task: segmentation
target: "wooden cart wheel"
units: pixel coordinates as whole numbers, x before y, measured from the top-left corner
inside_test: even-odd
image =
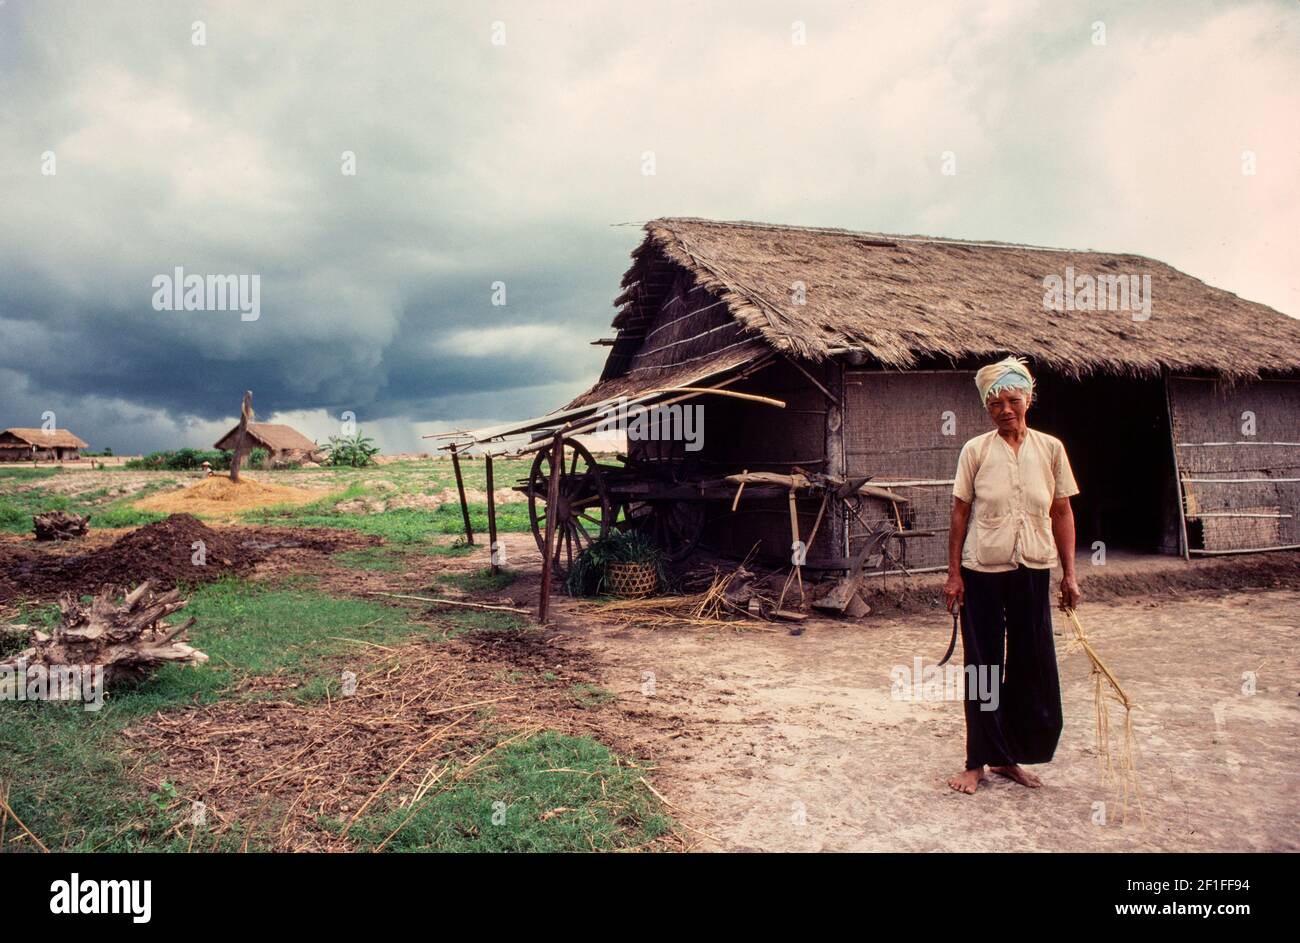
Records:
[[[636,529],[646,534],[661,551],[669,562],[679,562],[687,557],[697,546],[704,532],[706,521],[705,503],[693,501],[656,501],[652,502],[633,502],[622,506],[618,526],[623,529]]]
[[[595,539],[607,536],[614,516],[609,500],[603,474],[598,464],[586,448],[574,440],[565,439],[562,444],[557,508],[547,508],[549,479],[552,473],[552,449],[548,447],[537,453],[530,473],[528,491],[530,524],[539,549],[545,555],[545,534],[548,514],[554,514],[556,531],[552,562],[553,571],[562,575],[568,572],[576,556]]]

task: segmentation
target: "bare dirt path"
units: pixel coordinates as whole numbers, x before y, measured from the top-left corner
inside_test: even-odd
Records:
[[[891,668],[938,660],[951,625],[942,614],[870,615],[862,623],[814,622],[799,638],[779,631],[745,634],[602,626],[558,606],[562,631],[594,654],[603,685],[618,694],[625,710],[642,721],[661,762],[655,784],[695,828],[715,838],[705,849],[814,851],[1199,850],[1294,850],[1300,847],[1300,753],[1300,663],[1295,654],[1300,592],[1270,590],[1149,602],[1141,598],[1087,604],[1079,611],[1092,642],[1141,708],[1133,715],[1147,824],[1122,823],[1117,793],[1102,784],[1096,756],[1093,688],[1085,655],[1066,652],[1068,626],[1059,612],[1055,629],[1067,724],[1053,764],[1037,767],[1047,786],[1034,792],[993,776],[973,798],[951,792],[944,781],[963,764],[964,729],[960,701],[903,701],[891,696]],[[1258,672],[1256,694],[1242,693],[1244,672]],[[1112,726],[1122,723],[1122,710],[1112,707]]]

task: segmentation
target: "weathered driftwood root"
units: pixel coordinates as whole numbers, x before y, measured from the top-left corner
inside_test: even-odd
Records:
[[[60,601],[61,621],[48,632],[37,630],[32,635],[33,645],[7,663],[11,667],[41,665],[48,667],[64,665],[103,666],[105,683],[145,678],[163,664],[172,663],[197,665],[207,662],[208,656],[180,640],[195,620],[191,619],[177,627],[160,621],[188,604],[175,589],[159,596],[151,593],[151,581],[146,581],[118,602],[113,588],[105,589],[87,605],[66,594]]]
[[[39,540],[65,540],[83,537],[87,534],[89,517],[62,511],[53,511],[35,515],[33,519],[35,538]]]

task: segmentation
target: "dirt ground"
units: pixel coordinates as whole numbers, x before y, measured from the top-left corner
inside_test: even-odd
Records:
[[[1035,768],[1047,785],[1034,791],[995,778],[970,797],[952,792],[944,782],[964,761],[964,725],[960,700],[906,700],[895,697],[893,672],[932,664],[942,655],[952,623],[938,606],[938,574],[905,581],[892,576],[867,594],[875,610],[860,621],[810,619],[798,637],[778,623],[757,630],[627,627],[593,616],[562,595],[554,597],[552,626],[506,642],[466,640],[403,662],[411,683],[399,686],[403,728],[416,737],[428,719],[420,716],[435,680],[456,703],[509,695],[505,716],[524,724],[590,731],[622,754],[657,762],[647,775],[700,851],[995,851],[1018,850],[1207,851],[1298,850],[1300,669],[1295,640],[1300,611],[1300,553],[1277,553],[1215,560],[1114,556],[1103,572],[1080,564],[1085,601],[1079,612],[1093,644],[1138,705],[1133,722],[1145,822],[1132,804],[1125,822],[1117,791],[1103,782],[1096,752],[1093,685],[1085,655],[1068,650],[1068,627],[1057,613],[1056,636],[1066,723],[1054,763]],[[155,736],[170,743],[174,778],[205,783],[235,809],[264,800],[264,779],[305,743],[322,748],[348,729],[330,705],[309,709],[270,704],[216,706],[136,732],[146,746]],[[311,571],[329,592],[360,595],[378,592],[452,596],[460,592],[437,580],[447,570],[476,571],[486,566],[486,547],[466,556],[410,555],[404,572],[349,568],[331,557],[338,550],[373,546],[378,539],[345,532],[218,526],[221,540],[260,541],[249,561],[254,580]],[[360,795],[347,787],[353,758],[341,754],[328,790],[311,803],[294,800],[316,786],[286,779],[277,786],[304,818],[302,831],[283,835],[284,847],[329,847],[307,821],[324,808],[349,812]],[[509,568],[522,575],[512,586],[478,601],[534,607],[541,561],[531,534],[504,535]],[[545,665],[567,681],[595,684],[617,696],[593,711],[545,688],[501,680]],[[81,547],[109,558],[148,530],[93,534]],[[13,535],[0,543],[17,575],[35,548]],[[77,561],[57,546],[43,569],[74,566]],[[240,758],[217,777],[214,754]],[[1120,729],[1124,712],[1113,704],[1111,726]],[[241,750],[252,739],[265,755]]]
[[[1215,594],[1202,589],[1085,602],[1078,612],[1091,641],[1138,705],[1133,722],[1145,826],[1132,805],[1124,825],[1119,793],[1104,785],[1097,763],[1093,685],[1085,655],[1066,651],[1069,629],[1059,612],[1055,627],[1066,726],[1053,763],[1035,768],[1047,785],[1032,791],[995,776],[972,797],[951,792],[944,780],[964,764],[964,725],[960,701],[903,701],[891,695],[891,669],[939,660],[952,624],[942,612],[872,613],[859,623],[814,619],[797,638],[785,631],[743,632],[613,627],[573,613],[573,604],[560,596],[556,623],[569,642],[591,651],[601,683],[646,727],[647,752],[660,758],[655,784],[695,832],[704,851],[1010,851],[1014,850],[1225,851],[1296,850],[1299,846],[1300,663],[1295,652],[1300,593],[1288,586]],[[1115,580],[1135,580],[1134,573],[1196,567],[1176,559],[1134,562]],[[528,570],[536,553],[520,535],[508,541],[513,566]],[[1242,693],[1245,672],[1255,672],[1255,694]],[[1119,728],[1124,712],[1112,704],[1111,728]],[[511,593],[522,602],[529,595],[520,584]],[[1095,595],[1110,595],[1098,579]]]

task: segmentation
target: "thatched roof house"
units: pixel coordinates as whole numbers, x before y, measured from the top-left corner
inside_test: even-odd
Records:
[[[37,428],[12,427],[0,432],[0,461],[35,461],[40,460],[75,461],[80,459],[79,450],[88,447],[86,442],[65,429],[45,430]]]
[[[911,527],[939,531],[933,541],[908,541],[909,566],[943,566],[953,468],[962,443],[990,426],[972,383],[974,368],[1010,353],[1029,358],[1040,384],[1030,423],[1065,440],[1083,491],[1075,501],[1081,549],[1096,540],[1137,550],[1195,553],[1300,545],[1300,321],[1137,255],[697,219],[651,220],[623,281],[611,350],[599,383],[572,402],[563,415],[623,396],[703,384],[781,396],[786,410],[709,399],[706,447],[694,459],[714,469],[811,469],[874,475],[910,498]],[[788,529],[776,507],[768,515],[716,512],[712,542],[744,554],[756,539],[787,553]],[[842,559],[860,530],[859,522],[831,521],[821,551]]]
[[[248,427],[249,447],[266,449],[272,460],[305,459],[318,449],[317,444],[288,425],[272,423],[250,423]],[[231,451],[235,448],[239,429],[238,424],[214,444],[214,448]]]
[[[1300,321],[1207,284],[1160,262],[1137,255],[1038,248],[1018,245],[694,219],[652,220],[623,280],[615,342],[600,383],[576,402],[660,384],[773,350],[801,359],[823,361],[852,352],[886,368],[913,368],[928,358],[987,360],[1013,351],[1071,378],[1098,372],[1141,377],[1200,370],[1225,378],[1251,378],[1300,370]],[[1053,311],[1044,307],[1044,279],[1068,270],[1079,276],[1149,276],[1151,309],[1145,321],[1076,310]]]

